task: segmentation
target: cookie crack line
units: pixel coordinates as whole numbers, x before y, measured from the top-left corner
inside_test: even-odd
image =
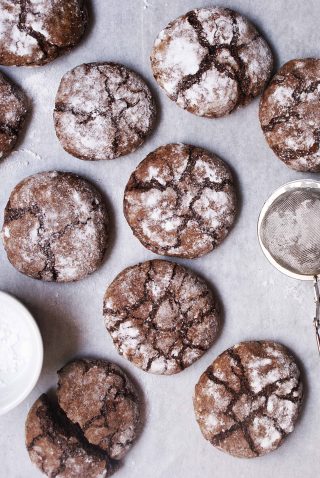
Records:
[[[245,103],[249,98],[253,98],[253,95],[246,92],[246,88],[248,81],[246,77],[244,64],[239,55],[237,50],[246,46],[245,44],[241,45],[237,44],[239,36],[239,30],[235,13],[232,10],[226,9],[231,17],[233,24],[233,35],[230,44],[226,43],[217,45],[211,45],[208,41],[202,25],[197,16],[196,11],[190,11],[187,15],[187,20],[197,34],[199,44],[208,51],[208,52],[202,60],[196,73],[188,75],[181,79],[177,87],[177,92],[172,99],[177,100],[178,95],[190,89],[195,84],[199,82],[204,74],[213,67],[218,71],[233,80],[237,81],[240,90],[238,96],[238,100],[230,113],[240,104]],[[226,66],[219,62],[217,57],[218,53],[224,50],[228,50],[233,59],[236,63],[237,69],[230,65]]]
[[[49,40],[44,34],[39,31],[34,29],[31,25],[27,23],[27,14],[31,11],[28,9],[32,6],[30,0],[18,0],[20,8],[17,24],[18,30],[23,33],[32,38],[36,41],[38,48],[43,56],[40,60],[40,64],[44,64],[58,56],[60,54],[69,50],[77,44],[80,38],[74,38],[74,41],[70,35],[70,40],[63,45],[59,45]],[[78,11],[81,18],[78,20],[82,25],[84,29],[87,21],[87,12],[84,6],[83,0],[80,0],[77,6],[79,7]],[[35,16],[40,16],[39,12],[35,12]],[[32,60],[25,64],[33,64]],[[17,47],[19,40],[15,42]]]
[[[293,99],[293,103],[290,107],[289,105],[282,114],[274,117],[266,124],[262,124],[262,131],[267,132],[272,131],[277,125],[285,122],[291,118],[295,118],[302,121],[301,115],[297,112],[293,110],[298,106],[304,101],[302,95],[314,92],[320,84],[320,80],[313,82],[307,87],[303,87],[305,80],[295,73],[290,73],[299,81],[300,87],[294,89],[290,97]],[[270,84],[282,84],[284,81],[284,79],[280,81],[275,78]]]
[[[20,128],[20,122],[21,124],[24,120],[24,117],[19,123],[17,126],[13,126],[8,123],[0,123],[0,134],[4,134],[14,137],[18,136]]]
[[[38,46],[42,53],[45,60],[48,58],[49,54],[51,48],[58,49],[58,46],[53,44],[48,41],[42,33],[35,30],[31,26],[26,24],[26,19],[28,11],[27,12],[27,7],[29,3],[29,0],[19,0],[20,7],[20,11],[18,23],[17,28],[22,32],[28,35],[36,40]]]
[[[107,452],[108,456],[118,461],[122,459],[135,440],[139,432],[140,412],[139,406],[140,402],[137,391],[127,375],[116,365],[99,359],[75,359],[58,371],[59,380],[57,393],[59,406],[65,411],[68,418],[76,427],[80,427],[81,431],[89,442]],[[93,404],[91,395],[90,403],[82,401],[87,393],[88,387],[97,387]]]
[[[49,474],[52,478],[56,477],[66,469],[66,461],[71,457],[77,457],[80,444],[84,451],[105,461],[105,471],[109,474],[116,466],[116,461],[111,458],[106,451],[97,446],[92,444],[88,441],[80,428],[72,423],[67,417],[62,409],[57,405],[53,406],[46,395],[44,394],[39,398],[48,411],[46,411],[39,407],[36,411],[36,415],[41,424],[42,428],[46,428],[46,431],[40,433],[32,439],[31,443],[27,443],[27,451],[32,451],[39,441],[48,437],[54,446],[57,441],[62,445],[64,449],[58,460],[60,464]],[[40,466],[41,470],[45,473],[44,465],[44,461],[41,461]],[[55,422],[57,429],[53,428]]]

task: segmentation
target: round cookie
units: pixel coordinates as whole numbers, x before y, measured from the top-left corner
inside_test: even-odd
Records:
[[[159,85],[169,97],[179,106],[196,115],[214,118],[223,116],[228,114],[238,107],[246,104],[261,93],[271,73],[273,63],[272,54],[268,45],[255,28],[246,18],[232,10],[220,7],[194,9],[169,23],[167,27],[157,36],[151,55],[151,64],[154,77]]]
[[[132,445],[138,431],[140,414],[139,409],[139,401],[136,391],[126,374],[117,366],[102,360],[91,360],[79,359],[71,362],[58,371],[59,379],[57,393],[59,404],[71,421],[79,425],[89,443],[96,445],[107,452],[108,456],[117,460],[122,459]]]
[[[288,166],[294,170],[316,172],[320,172],[320,131],[319,127],[320,121],[320,59],[307,59],[291,60],[281,67],[277,74],[273,77],[268,87],[261,98],[259,115],[262,129],[269,145],[278,157]]]
[[[157,374],[173,374],[181,371],[192,364],[206,352],[216,339],[219,327],[219,314],[217,302],[207,284],[189,270],[175,263],[159,260],[151,260],[125,269],[118,275],[108,288],[105,295],[103,308],[105,324],[119,353],[138,367],[145,371]]]
[[[9,81],[0,73],[0,158],[7,156],[12,150],[17,142],[18,136],[21,130],[28,111],[27,100],[24,94],[20,88]]]
[[[78,44],[84,33],[87,23],[87,13],[83,0],[32,0],[24,1],[0,0],[0,64],[8,66],[38,66],[48,63]]]
[[[26,445],[31,461],[44,473],[51,478],[103,478],[111,475],[113,470],[112,464],[107,455],[103,453],[96,448],[89,445],[78,436],[77,432],[73,429],[65,422],[65,418],[51,405],[47,396],[43,393],[34,404],[28,414],[25,427]]]
[[[146,248],[157,254],[191,259],[201,256],[209,252],[219,245],[227,235],[236,217],[237,203],[233,179],[230,171],[226,164],[216,156],[200,148],[182,144],[168,144],[157,149],[151,153],[140,163],[132,174],[126,187],[124,195],[124,214],[134,234]]]
[[[261,456],[279,447],[288,433],[292,432],[300,411],[303,394],[303,388],[300,376],[300,372],[294,359],[283,346],[277,343],[268,341],[254,341],[241,343],[230,348],[221,354],[203,374],[195,388],[194,406],[197,421],[204,437],[220,450],[237,457],[246,458]]]
[[[108,219],[105,205],[100,194],[91,183],[72,173],[52,171],[40,173],[26,178],[15,187],[11,194],[5,210],[2,235],[5,249],[9,260],[16,269],[28,276],[46,281],[67,282],[81,279],[95,271],[101,264],[106,249],[108,238]]]
[[[122,65],[111,63],[91,63],[80,65],[65,74],[62,79],[57,93],[55,103],[54,118],[56,133],[64,149],[73,156],[85,160],[92,160],[113,159],[133,152],[141,145],[153,127],[155,116],[155,104],[148,86],[138,75]]]

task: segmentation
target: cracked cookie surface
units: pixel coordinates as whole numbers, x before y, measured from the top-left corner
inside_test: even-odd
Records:
[[[26,445],[31,461],[44,473],[51,478],[103,478],[111,475],[113,471],[112,464],[107,455],[84,441],[75,430],[67,423],[65,423],[65,418],[50,402],[47,395],[43,394],[39,398],[33,405],[27,417],[25,429]]]
[[[81,279],[93,272],[101,265],[108,241],[108,218],[105,205],[100,194],[91,183],[80,177],[71,173],[53,171],[40,173],[26,178],[15,187],[11,194],[5,210],[2,234],[5,249],[9,260],[16,269],[28,276],[46,281],[68,282]]]
[[[282,66],[273,78],[261,98],[259,114],[262,129],[269,145],[277,156],[288,166],[294,170],[316,172],[320,171],[320,91],[320,59],[304,59],[292,60]]]
[[[227,235],[235,220],[237,209],[237,200],[232,175],[225,163],[216,156],[200,148],[182,144],[170,144],[158,148],[143,160],[132,174],[126,187],[124,195],[124,214],[134,234],[144,246],[153,252],[162,255],[181,257],[190,259],[201,256],[211,251],[221,243]]]
[[[12,150],[17,142],[18,136],[21,130],[28,111],[27,100],[23,92],[19,87],[8,80],[0,72],[0,158],[7,156]]]
[[[154,76],[159,85],[169,97],[181,107],[196,115],[210,117],[220,117],[230,113],[239,106],[247,104],[250,100],[261,93],[271,73],[273,61],[272,54],[268,45],[255,28],[247,19],[236,12],[225,8],[216,7],[197,9],[193,10],[171,22],[157,37],[151,55],[151,64]]]
[[[48,63],[78,44],[84,33],[87,23],[87,13],[83,0],[0,0],[0,64],[8,66],[39,66]]]
[[[61,81],[56,97],[54,115],[56,133],[64,149],[72,155],[84,160],[94,160],[113,159],[133,152],[141,145],[153,127],[155,116],[155,104],[148,86],[138,75],[122,65],[111,63],[91,63],[78,66],[64,75]]]
[[[79,425],[89,443],[96,445],[107,452],[108,456],[116,460],[122,459],[132,445],[137,435],[140,417],[138,396],[131,382],[127,376],[117,365],[101,360],[78,359],[71,362],[58,371],[59,379],[57,393],[59,404],[71,421]]]
[[[202,433],[215,447],[234,456],[245,458],[250,458],[263,455],[279,447],[287,435],[292,432],[300,411],[303,394],[303,388],[298,367],[294,359],[288,352],[285,347],[277,343],[268,341],[254,341],[240,343],[223,352],[202,375],[195,389],[194,405],[196,417]]]
[[[138,367],[145,371],[157,374],[173,374],[181,371],[192,364],[206,352],[216,339],[219,327],[219,310],[217,302],[213,294],[205,282],[189,270],[175,263],[161,260],[152,260],[127,268],[118,275],[108,288],[105,295],[103,308],[105,324],[119,353]]]

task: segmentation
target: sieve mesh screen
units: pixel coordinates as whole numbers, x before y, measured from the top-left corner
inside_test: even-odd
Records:
[[[264,246],[278,264],[289,271],[297,274],[306,275],[316,275],[320,273],[320,193],[319,189],[311,188],[295,188],[284,193],[275,199],[266,212],[260,226],[260,235],[261,241]]]

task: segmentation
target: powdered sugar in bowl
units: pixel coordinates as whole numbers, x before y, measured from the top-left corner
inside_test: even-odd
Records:
[[[11,296],[5,293],[0,291],[0,416],[12,409],[24,400],[34,387],[39,377],[41,371],[43,360],[43,346],[42,339],[37,324],[27,309],[21,303]]]

